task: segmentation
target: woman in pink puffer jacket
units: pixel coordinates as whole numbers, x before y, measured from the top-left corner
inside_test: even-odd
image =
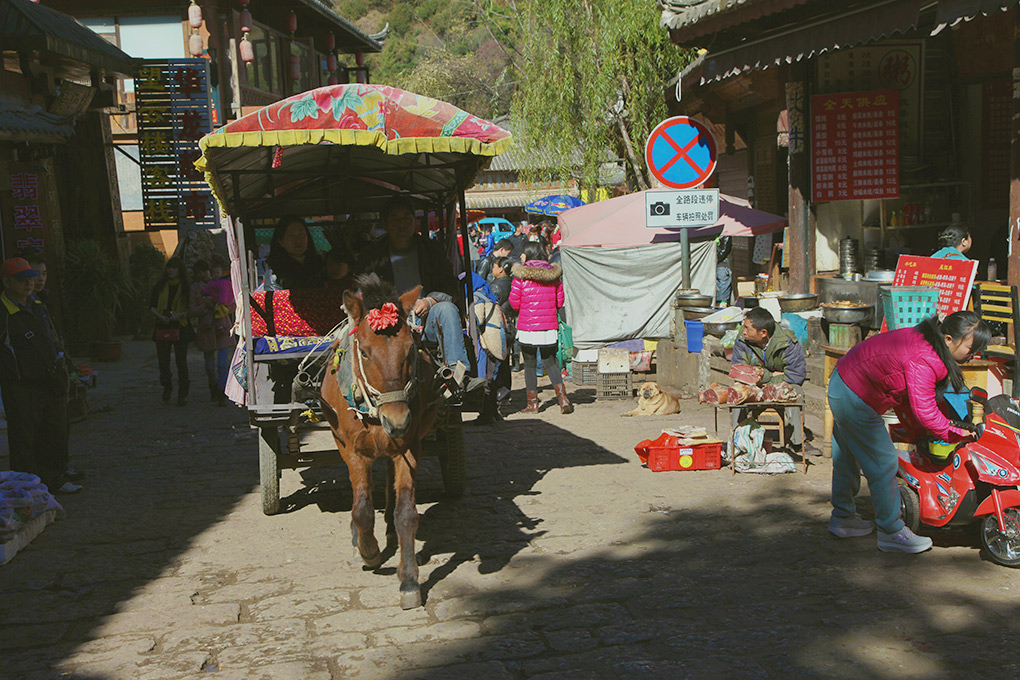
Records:
[[[874,527],[856,514],[854,495],[860,487],[860,472],[868,479],[878,530],[879,550],[915,553],[931,548],[932,539],[915,535],[902,521],[897,483],[898,455],[881,415],[892,408],[914,437],[929,433],[950,443],[973,437],[969,431],[954,426],[938,407],[936,389],[952,386],[957,392],[965,389],[959,365],[968,361],[986,346],[991,335],[989,327],[973,312],[958,312],[949,316],[940,324],[934,317],[913,328],[895,330],[872,337],[854,347],[838,362],[829,382],[828,399],[834,422],[832,446],[833,467],[831,501],[833,508],[828,530],[839,538],[869,535]]]
[[[524,263],[515,265],[512,270],[513,280],[508,302],[518,313],[516,325],[524,363],[527,404],[522,413],[538,413],[537,372],[537,355],[541,355],[543,365],[556,394],[562,414],[572,413],[573,408],[567,396],[556,357],[556,348],[558,329],[558,310],[564,305],[564,293],[561,278],[563,269],[546,261],[546,254],[540,243],[532,242],[524,246]]]

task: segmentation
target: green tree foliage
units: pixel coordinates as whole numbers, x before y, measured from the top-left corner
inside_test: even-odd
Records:
[[[506,46],[517,41],[513,29],[517,24],[510,0],[377,0],[370,3],[365,0],[336,0],[336,11],[366,32],[375,33],[388,23],[389,29],[382,54],[366,56],[373,82],[395,86],[446,101],[482,117],[491,118],[509,112],[514,78],[512,63],[513,49]]]
[[[600,166],[609,156],[622,152],[630,174],[641,188],[647,188],[649,183],[641,156],[644,143],[652,128],[666,116],[665,86],[692,57],[670,43],[667,31],[659,26],[659,14],[652,0],[517,0],[522,38],[513,117],[521,123],[524,138],[516,140],[526,148],[540,149],[553,154],[559,167],[543,172],[563,178],[579,172],[583,187],[596,186]]]

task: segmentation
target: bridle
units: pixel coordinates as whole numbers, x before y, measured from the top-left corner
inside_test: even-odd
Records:
[[[352,372],[355,383],[361,392],[367,405],[367,412],[351,407],[359,419],[366,417],[375,419],[379,418],[378,410],[380,406],[391,403],[408,403],[414,398],[420,382],[419,365],[421,359],[418,349],[417,342],[412,335],[415,351],[411,377],[407,383],[402,389],[386,392],[380,391],[370,383],[365,375],[359,341],[356,334],[352,334],[353,352],[354,360],[352,364]]]

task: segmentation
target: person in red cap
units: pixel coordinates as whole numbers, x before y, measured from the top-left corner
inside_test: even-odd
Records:
[[[52,491],[73,492],[80,490],[80,486],[65,481],[67,411],[66,406],[67,380],[62,353],[44,305],[34,304],[31,298],[38,275],[24,258],[11,258],[0,264],[0,276],[4,289],[0,297],[0,343],[0,389],[8,426],[8,440],[12,470],[37,474]]]

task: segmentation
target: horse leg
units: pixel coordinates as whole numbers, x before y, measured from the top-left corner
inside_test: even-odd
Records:
[[[347,462],[353,494],[353,502],[351,514],[352,543],[357,549],[365,565],[372,568],[379,566],[382,562],[382,556],[374,532],[374,510],[372,500],[371,461],[355,454]]]
[[[400,605],[402,609],[411,609],[421,606],[420,585],[418,579],[419,571],[415,553],[415,539],[418,523],[418,515],[415,503],[415,486],[417,462],[417,451],[410,449],[395,460],[395,525],[398,537],[400,557],[397,573],[400,583]]]
[[[393,458],[387,458],[386,506],[384,516],[385,520],[387,545],[390,545],[391,540],[396,543],[397,535],[394,520],[395,496],[395,466]]]

